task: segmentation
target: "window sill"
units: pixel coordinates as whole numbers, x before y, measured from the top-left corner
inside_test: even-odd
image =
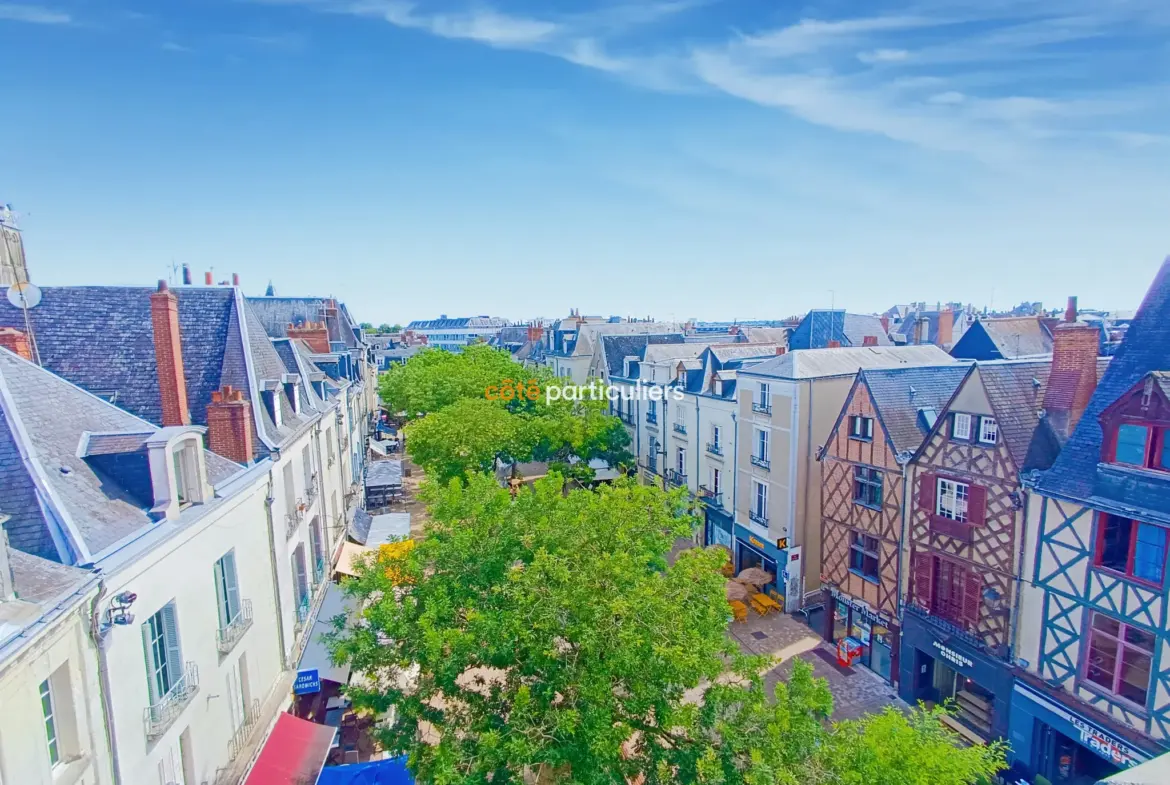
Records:
[[[861,572],[851,568],[847,570],[851,574],[861,578],[868,583],[876,585],[879,583],[879,577],[877,576],[870,577]]]
[[[1112,692],[1082,676],[1078,676],[1076,683],[1078,687],[1082,687],[1097,695],[1119,704],[1127,711],[1144,719],[1149,718],[1149,710],[1144,706],[1135,703],[1124,697]]]
[[[849,439],[853,441],[866,442],[868,443],[873,441],[873,437],[863,437],[850,434]]]
[[[90,767],[91,762],[88,754],[84,753],[67,762],[60,762],[52,768],[52,781],[54,785],[73,785],[81,780]]]
[[[853,499],[853,504],[860,507],[879,512],[883,509],[881,504],[876,505],[867,503],[857,499]]]
[[[998,445],[998,441],[990,441],[990,442],[980,439],[976,442],[977,446],[986,447],[994,447]]]

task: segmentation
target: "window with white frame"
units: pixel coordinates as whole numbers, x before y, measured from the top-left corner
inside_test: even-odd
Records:
[[[766,411],[770,409],[770,389],[769,384],[765,382],[760,382],[758,388],[756,398],[756,408],[762,411]]]
[[[952,415],[952,427],[951,438],[958,440],[970,440],[972,431],[972,418],[970,414],[957,412]]]
[[[57,716],[52,687],[49,678],[40,684],[40,698],[47,741],[48,753],[51,765],[55,766],[60,763],[61,757],[57,725]]]
[[[686,472],[686,448],[678,447],[676,455],[676,471],[678,475],[685,476]]]
[[[718,496],[721,492],[722,481],[721,474],[721,469],[713,467],[711,471],[711,490],[712,494]]]
[[[717,425],[712,425],[712,446],[717,453],[721,448],[721,428]]]
[[[969,493],[969,484],[943,478],[937,478],[936,514],[944,518],[961,522],[966,522]]]
[[[180,683],[183,677],[183,669],[175,605],[172,601],[151,616],[142,626],[142,631],[148,671],[148,681],[151,703],[156,704],[169,695]]]
[[[998,437],[998,428],[997,421],[991,417],[981,417],[979,420],[979,430],[978,441],[983,444],[993,445],[997,443]]]
[[[769,450],[769,431],[762,429],[756,429],[756,450],[755,455],[757,459],[764,462],[768,462]]]
[[[753,481],[753,490],[752,517],[758,522],[766,522],[768,510],[768,488],[767,484],[759,481]]]
[[[235,621],[240,612],[241,607],[234,551],[230,550],[214,564],[215,581],[217,596],[217,604],[220,630],[225,630]]]

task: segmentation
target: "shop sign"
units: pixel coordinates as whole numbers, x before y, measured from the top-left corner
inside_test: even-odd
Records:
[[[1146,758],[1115,738],[1074,716],[1069,716],[1070,722],[1080,735],[1079,740],[1081,744],[1087,747],[1105,759],[1110,760],[1119,767],[1129,767]]]
[[[297,671],[293,689],[294,694],[299,695],[310,694],[320,692],[321,688],[321,682],[318,669]]]
[[[971,659],[949,648],[944,646],[937,640],[933,642],[933,646],[944,660],[961,668],[972,668],[974,663]]]
[[[754,536],[749,536],[748,540],[750,544],[762,549],[766,548],[766,545],[764,543]]]
[[[883,626],[887,627],[891,626],[892,622],[889,616],[881,612],[875,610],[863,601],[855,599],[848,595],[843,593],[837,588],[833,586],[828,586],[827,588],[836,601],[849,607],[862,616],[867,618]]]

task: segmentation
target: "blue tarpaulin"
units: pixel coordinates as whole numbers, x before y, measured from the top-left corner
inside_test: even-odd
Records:
[[[406,757],[365,763],[334,766],[326,766],[321,772],[316,785],[413,785],[414,781],[406,766]]]

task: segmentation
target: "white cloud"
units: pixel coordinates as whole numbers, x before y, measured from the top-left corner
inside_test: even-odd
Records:
[[[65,25],[73,23],[72,17],[67,13],[42,6],[35,5],[0,3],[0,20],[14,21],[34,24],[53,25]]]
[[[363,11],[367,8],[378,9],[385,20],[399,27],[421,29],[443,38],[472,40],[503,48],[521,48],[531,46],[550,39],[559,29],[558,24],[538,19],[512,16],[487,8],[477,8],[465,12],[430,14],[415,14],[415,4],[400,2],[387,2],[371,6],[359,6]]]
[[[965,101],[966,97],[963,93],[955,91],[947,91],[931,95],[928,99],[929,103],[940,104],[959,104]]]
[[[872,64],[901,62],[908,58],[910,53],[904,49],[896,49],[882,48],[858,53],[857,58],[861,63],[872,65]]]

